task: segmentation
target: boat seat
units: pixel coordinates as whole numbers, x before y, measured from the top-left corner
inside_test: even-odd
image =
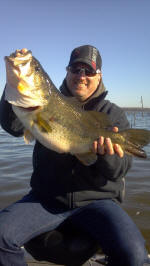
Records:
[[[27,243],[24,246],[27,252],[31,254],[33,258],[39,261],[45,261],[50,262],[54,265],[60,265],[77,266],[82,265],[92,257],[100,248],[95,240],[89,236],[84,232],[82,232],[71,224],[70,221],[65,222],[55,230],[44,233],[32,239]]]

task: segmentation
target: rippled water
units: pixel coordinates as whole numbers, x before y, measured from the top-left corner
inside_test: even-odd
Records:
[[[11,136],[5,132],[0,128],[0,194],[0,209],[17,200],[29,191],[30,187],[29,186],[30,178],[32,170],[32,157],[33,145],[25,145],[23,139],[24,138],[16,138]],[[135,222],[140,229],[146,240],[146,244],[150,254],[150,144],[144,148],[147,151],[148,157],[147,159],[141,159],[135,158],[131,169],[128,173],[126,177],[126,194],[123,206]],[[150,129],[150,113],[144,113],[143,117],[141,113],[135,113],[127,113],[128,118],[132,127],[143,128]]]
[[[149,158],[145,159],[134,158],[133,165],[131,169],[128,173],[126,177],[126,193],[125,200],[123,204],[123,208],[124,207],[140,229],[146,240],[147,250],[148,248],[148,250],[150,254],[150,144],[143,148],[146,150],[148,157]],[[150,113],[144,113],[142,117],[142,113],[136,113],[130,112],[132,113],[127,113],[128,120],[129,120],[132,127],[149,129],[150,131]]]

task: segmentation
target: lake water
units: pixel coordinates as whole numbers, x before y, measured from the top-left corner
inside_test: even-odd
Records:
[[[19,199],[30,190],[29,183],[32,170],[32,158],[33,144],[28,145],[24,144],[23,138],[16,138],[11,136],[4,131],[0,127],[0,150],[1,148],[0,157],[0,209],[4,208],[9,204]],[[150,254],[150,143],[145,149],[149,158],[143,159],[134,158],[132,169],[128,173],[126,177],[126,194],[123,206],[135,222],[140,229],[146,240],[147,248]],[[150,113],[144,113],[144,116],[140,113],[132,113],[127,113],[128,120],[129,120],[132,127],[141,128],[145,128],[150,130]]]

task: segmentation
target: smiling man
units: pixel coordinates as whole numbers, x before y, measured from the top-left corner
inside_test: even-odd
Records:
[[[99,86],[102,75],[101,70],[100,72],[101,67],[101,63],[102,61],[99,53],[96,49],[89,46],[83,46],[85,47],[76,48],[72,53],[69,64],[67,68],[67,72],[66,81],[68,87],[73,96],[74,96],[80,101],[84,101],[88,99],[96,90]],[[94,60],[96,59],[97,61],[97,66]],[[89,56],[91,56],[91,61],[89,57]]]
[[[103,98],[106,94],[104,85],[102,81],[102,74],[101,70],[102,64],[102,60],[98,50],[92,46],[87,45],[76,48],[72,51],[68,67],[66,68],[67,72],[66,78],[60,90],[65,94],[68,90],[67,96],[69,94],[76,97],[79,101],[83,103],[83,107],[88,100],[90,101],[93,98],[97,98],[97,96],[102,95]],[[123,157],[124,153],[120,146],[116,144],[112,145],[111,140],[108,138],[104,139],[101,135],[99,139],[93,143],[93,150],[95,153],[104,154],[106,149],[108,154],[112,155],[116,152],[120,157]],[[116,132],[118,131],[118,128],[114,126],[113,131]]]
[[[71,92],[73,96],[74,96],[81,102],[86,100],[94,93],[98,86],[100,82],[102,76],[101,72],[97,73],[89,66],[87,64],[81,63],[76,63],[71,66],[68,66],[67,69],[68,72],[66,78],[67,85]]]

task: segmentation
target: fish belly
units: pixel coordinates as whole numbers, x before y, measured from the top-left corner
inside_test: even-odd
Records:
[[[70,131],[66,128],[65,128],[60,124],[58,124],[53,121],[50,125],[50,130],[49,131],[44,128],[40,125],[38,124],[37,119],[38,112],[35,111],[33,112],[24,111],[23,109],[15,106],[13,106],[13,110],[17,116],[24,126],[29,132],[33,137],[33,138],[37,140],[43,145],[47,148],[55,151],[59,153],[63,153],[80,154],[89,152],[92,148],[92,141],[88,138],[83,137],[81,136],[76,132]]]

